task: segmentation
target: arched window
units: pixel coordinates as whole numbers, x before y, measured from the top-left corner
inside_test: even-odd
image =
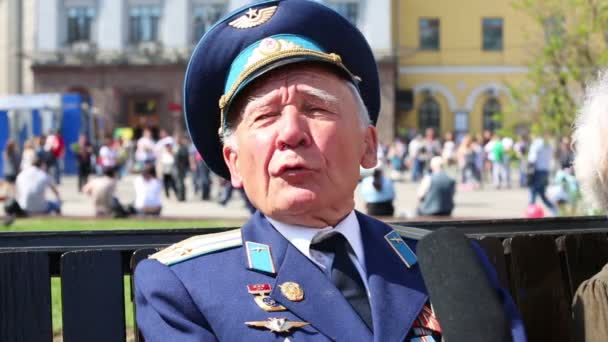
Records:
[[[420,106],[418,111],[419,129],[420,131],[424,131],[427,128],[434,128],[436,132],[439,132],[440,124],[440,107],[438,102],[432,97],[428,95],[423,101]]]
[[[487,99],[483,107],[483,130],[495,131],[497,129],[501,128],[502,124],[499,120],[496,119],[495,115],[501,112],[501,106],[499,101],[495,97],[491,97]]]

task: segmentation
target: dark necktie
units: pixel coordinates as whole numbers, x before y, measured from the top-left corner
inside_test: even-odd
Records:
[[[365,323],[371,331],[372,329],[372,321],[370,305],[362,278],[348,255],[349,243],[343,235],[338,233],[333,235],[318,243],[312,244],[311,248],[325,253],[329,253],[334,255],[333,263],[329,271],[330,279]]]

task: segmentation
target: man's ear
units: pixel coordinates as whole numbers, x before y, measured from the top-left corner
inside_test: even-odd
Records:
[[[368,169],[376,166],[378,161],[377,160],[377,151],[378,145],[376,128],[370,125],[366,129],[364,135],[364,149],[362,157],[360,162],[361,166]]]
[[[238,159],[238,151],[228,146],[224,146],[222,151],[224,160],[229,169],[231,177],[230,181],[234,188],[238,188],[242,187],[242,178],[240,174]]]

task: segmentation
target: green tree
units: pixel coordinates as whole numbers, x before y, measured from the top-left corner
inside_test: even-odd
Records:
[[[574,117],[581,100],[586,83],[591,80],[608,59],[608,51],[606,44],[608,37],[608,0],[515,0],[515,8],[532,19],[542,31],[540,38],[538,32],[532,33],[528,32],[528,45],[530,49],[529,71],[525,82],[516,86],[511,86],[516,105],[513,109],[530,115],[533,133],[548,132],[558,136],[569,135]]]

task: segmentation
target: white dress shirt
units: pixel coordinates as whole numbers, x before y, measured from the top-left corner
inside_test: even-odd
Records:
[[[325,271],[331,267],[333,260],[332,256],[310,248],[311,244],[322,241],[326,236],[337,232],[342,234],[350,244],[349,257],[354,264],[362,279],[369,299],[370,295],[365,266],[365,257],[361,237],[360,226],[354,210],[334,227],[329,226],[322,228],[312,228],[303,226],[287,224],[277,221],[269,217],[266,217],[269,221],[277,230],[282,235],[305,256]]]

